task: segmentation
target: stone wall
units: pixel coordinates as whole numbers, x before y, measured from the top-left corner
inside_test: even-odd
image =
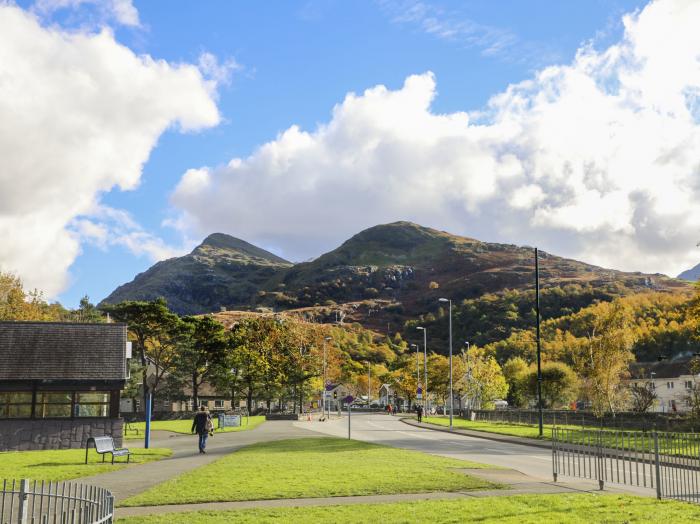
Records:
[[[93,418],[80,418],[78,419],[49,419],[43,420],[9,419],[0,420],[0,451],[17,450],[34,450],[84,448],[89,437],[109,435],[113,437],[117,447],[122,446],[123,428],[123,419]]]

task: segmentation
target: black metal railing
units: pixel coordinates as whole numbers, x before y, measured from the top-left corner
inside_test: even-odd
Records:
[[[3,480],[1,484],[0,499],[0,524],[47,524],[51,523],[100,524],[113,522],[114,500],[112,494],[106,489],[72,482],[32,481],[24,479],[21,480]]]
[[[560,476],[567,476],[597,480],[601,489],[608,483],[620,484],[655,489],[658,499],[667,498],[700,503],[700,435],[684,433],[567,429],[554,427],[552,431],[552,455],[553,477],[556,482]]]
[[[567,426],[575,426],[594,429],[601,428],[622,430],[663,431],[688,431],[692,433],[700,428],[698,421],[679,413],[662,413],[658,412],[646,413],[622,412],[613,415],[609,413],[599,416],[590,411],[560,410],[543,410],[543,421],[544,425]],[[538,425],[538,411],[534,409],[498,409],[496,410],[474,410],[470,412],[465,411],[463,415],[478,421],[515,424]]]

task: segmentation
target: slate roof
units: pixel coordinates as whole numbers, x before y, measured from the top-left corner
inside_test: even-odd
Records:
[[[655,373],[654,378],[658,379],[667,378],[677,378],[684,375],[690,375],[689,359],[684,360],[653,362],[638,362],[630,364],[630,374],[632,379],[649,379],[651,371]]]
[[[19,322],[0,322],[0,380],[40,380],[44,379],[85,380],[125,380],[125,352],[127,337],[126,325],[115,323],[89,323]]]

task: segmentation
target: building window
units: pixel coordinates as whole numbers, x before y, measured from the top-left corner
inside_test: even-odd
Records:
[[[75,417],[105,417],[109,416],[110,392],[78,392],[76,395],[76,400],[74,408]]]
[[[105,392],[83,391],[79,392],[69,391],[40,391],[36,393],[34,409],[32,411],[32,392],[0,392],[0,419],[15,418],[35,418],[39,419],[52,418],[93,417],[110,417],[110,408],[111,392]]]
[[[27,418],[31,417],[32,399],[32,392],[0,392],[0,419],[5,418]]]
[[[686,389],[692,389],[693,385],[692,381],[686,381],[685,384]]]
[[[201,400],[200,402],[200,406],[203,407],[208,407],[209,403],[208,400]]]
[[[214,403],[214,407],[217,408],[224,408],[224,401],[222,400],[215,400]]]
[[[67,418],[71,417],[72,410],[73,394],[70,392],[39,392],[37,395],[37,402],[35,414],[36,418]]]

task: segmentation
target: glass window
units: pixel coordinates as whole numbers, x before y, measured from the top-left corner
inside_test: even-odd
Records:
[[[108,403],[110,395],[108,392],[78,392],[76,401],[81,404],[84,403]]]
[[[215,400],[215,407],[218,408],[223,408],[224,406],[224,401],[222,400]]]
[[[32,392],[0,392],[0,418],[31,418]]]
[[[71,416],[72,396],[72,392],[39,392],[37,395],[37,402],[35,414],[36,418],[63,418]]]
[[[99,392],[92,391],[88,392],[76,392],[76,402],[74,408],[74,417],[105,417],[109,416],[109,405],[111,396],[109,392]]]

